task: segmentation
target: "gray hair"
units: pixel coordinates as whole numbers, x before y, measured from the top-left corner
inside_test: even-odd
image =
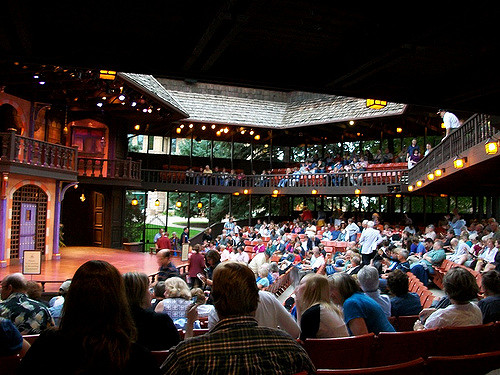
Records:
[[[367,265],[360,270],[358,274],[358,280],[363,291],[366,292],[372,292],[377,290],[379,286],[379,275],[378,271],[375,267]]]

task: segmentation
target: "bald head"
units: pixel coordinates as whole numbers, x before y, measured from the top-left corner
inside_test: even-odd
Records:
[[[20,273],[15,273],[7,276],[3,279],[1,284],[2,288],[1,295],[2,300],[6,299],[9,296],[13,293],[22,293],[26,292],[27,288],[27,281],[25,277]]]

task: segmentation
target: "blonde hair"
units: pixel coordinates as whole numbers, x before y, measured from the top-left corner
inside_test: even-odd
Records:
[[[179,277],[170,277],[165,282],[165,298],[182,298],[187,300],[191,299],[191,293],[187,284],[184,280]]]
[[[308,273],[303,278],[304,288],[301,300],[296,302],[300,304],[303,313],[312,306],[318,304],[329,309],[338,314],[338,316],[342,318],[343,316],[342,312],[338,306],[331,302],[330,297],[330,289],[328,279],[326,276],[314,273]]]

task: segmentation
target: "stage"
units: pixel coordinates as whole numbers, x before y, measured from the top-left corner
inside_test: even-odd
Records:
[[[122,273],[133,271],[143,272],[149,275],[156,272],[158,268],[155,254],[128,251],[108,248],[94,247],[62,247],[60,250],[61,255],[60,260],[56,260],[42,261],[41,275],[26,275],[27,280],[42,281],[63,281],[72,277],[79,266],[89,260],[104,260],[114,265]],[[4,268],[0,268],[0,280],[9,274],[22,271],[22,264],[14,264]],[[45,290],[49,292],[58,290],[60,283],[46,283]],[[172,262],[177,265],[181,263],[180,257],[173,257]]]

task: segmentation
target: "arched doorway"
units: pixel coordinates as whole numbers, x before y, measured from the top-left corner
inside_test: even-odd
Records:
[[[46,236],[47,202],[47,195],[40,187],[33,185],[25,185],[14,192],[13,196],[12,205],[11,239],[10,248],[10,258],[22,260],[22,255],[25,250],[40,250],[43,256],[45,254]]]

